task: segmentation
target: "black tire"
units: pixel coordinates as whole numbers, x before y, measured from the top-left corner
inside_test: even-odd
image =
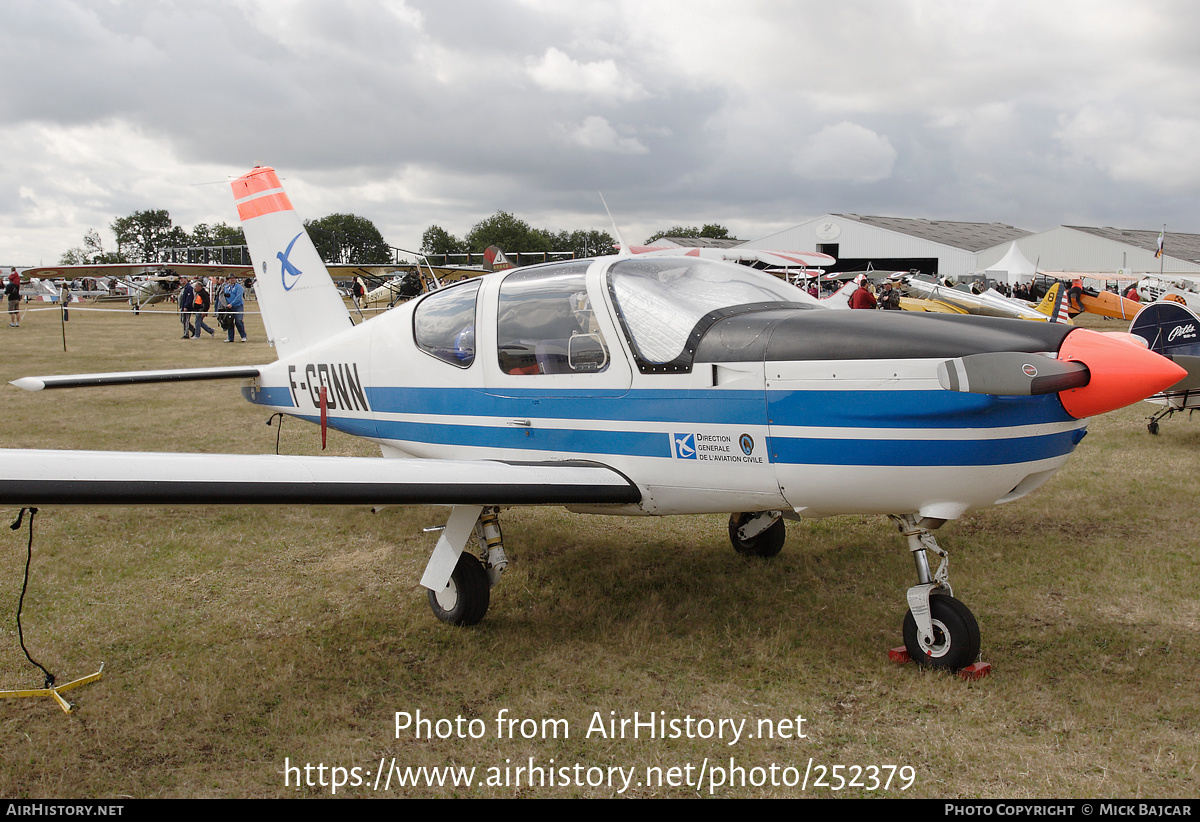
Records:
[[[903,627],[904,642],[910,658],[920,665],[957,671],[974,663],[978,658],[980,647],[980,632],[974,616],[964,604],[951,596],[934,594],[929,597],[931,616],[933,623],[934,644],[930,649],[923,648],[919,640],[916,623],[911,611],[906,612]]]
[[[741,539],[738,535],[738,529],[755,516],[754,512],[731,514],[729,522],[729,539],[734,548],[740,555],[770,558],[779,554],[786,540],[786,527],[782,517],[758,535],[749,539]]]
[[[490,603],[490,584],[487,572],[478,558],[465,550],[460,556],[450,581],[442,592],[428,591],[428,600],[433,613],[439,620],[453,625],[464,626],[477,624],[484,618]]]
[[[1157,435],[1159,432],[1159,426],[1157,421],[1152,421],[1148,423],[1147,428],[1148,432],[1152,435]]]

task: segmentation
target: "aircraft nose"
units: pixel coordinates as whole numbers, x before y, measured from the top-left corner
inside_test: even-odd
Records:
[[[1085,386],[1059,391],[1059,397],[1066,411],[1072,416],[1079,419],[1112,411],[1145,399],[1173,385],[1187,375],[1186,370],[1160,355],[1120,338],[1084,329],[1075,329],[1066,336],[1059,350],[1058,360],[1065,362],[1079,362],[1087,366],[1091,378]]]

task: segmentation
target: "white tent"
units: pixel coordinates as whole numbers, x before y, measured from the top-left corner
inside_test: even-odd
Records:
[[[1024,255],[1017,246],[1015,242],[1011,242],[1004,256],[997,262],[982,272],[987,278],[998,281],[1012,284],[1031,281],[1036,273],[1035,266]]]

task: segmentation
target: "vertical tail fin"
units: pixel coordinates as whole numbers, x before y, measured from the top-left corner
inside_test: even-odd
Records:
[[[1066,292],[1061,283],[1056,282],[1051,287],[1041,301],[1034,309],[1038,312],[1048,316],[1050,323],[1071,324],[1067,305]]]
[[[1168,356],[1183,355],[1200,356],[1200,318],[1184,305],[1166,301],[1148,304],[1139,312],[1129,327],[1129,333],[1142,337],[1147,343],[1150,350]]]
[[[255,289],[267,333],[281,358],[353,327],[348,310],[273,169],[260,166],[232,183],[233,192],[256,274]]]
[[[495,245],[491,245],[486,248],[484,254],[484,269],[489,272],[500,271],[506,270],[514,267],[513,263],[506,257],[501,249]]]

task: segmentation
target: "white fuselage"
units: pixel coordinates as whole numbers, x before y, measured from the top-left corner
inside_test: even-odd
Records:
[[[450,291],[434,292],[263,369],[262,376],[244,392],[251,401],[316,422],[320,419],[320,387],[325,386],[328,426],[377,441],[388,456],[519,461],[590,460],[623,472],[642,489],[641,505],[604,509],[613,513],[666,514],[791,509],[807,516],[909,512],[946,519],[1027,494],[1060,467],[1083,434],[1084,422],[1066,415],[1056,396],[1001,398],[944,391],[935,374],[940,357],[879,359],[735,360],[697,363],[676,373],[643,373],[606,275],[611,259],[594,262],[586,273],[587,301],[595,308],[589,330],[607,343],[608,357],[601,370],[572,373],[513,373],[503,367],[497,323],[504,273],[480,278],[473,316],[474,347],[469,365],[425,351],[415,342],[414,315],[425,301]]]

